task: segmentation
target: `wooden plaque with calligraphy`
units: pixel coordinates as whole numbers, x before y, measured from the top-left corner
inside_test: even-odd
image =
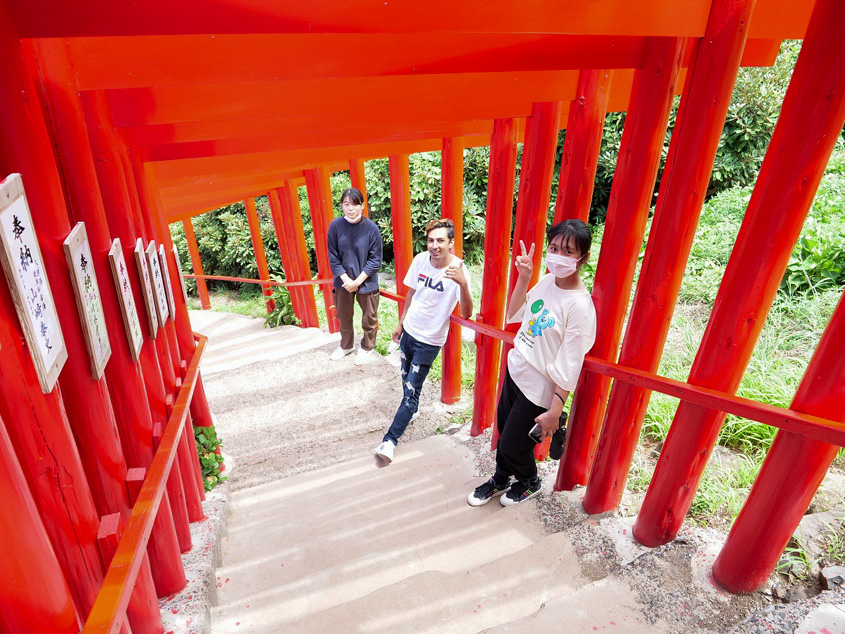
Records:
[[[63,243],[64,251],[71,275],[77,307],[79,312],[94,377],[100,379],[111,354],[111,347],[91,251],[84,223],[78,222]]]
[[[187,308],[188,302],[188,297],[187,293],[186,282],[184,276],[180,258],[177,248],[174,245],[172,250],[175,262],[180,283],[184,301]]]
[[[151,241],[147,247],[145,252],[154,294],[159,325],[163,328],[169,315],[167,298],[158,257],[155,241]]]
[[[154,291],[145,252],[143,246],[142,239],[138,238],[135,243],[134,252],[137,267],[143,292],[144,303],[146,308],[147,322],[152,338],[156,337],[159,324]]]
[[[20,175],[13,174],[0,184],[0,259],[42,390],[45,394],[51,392],[68,355],[61,330],[56,307],[44,267],[43,260]]]
[[[172,288],[171,280],[169,274],[169,269],[166,257],[166,252],[163,245],[159,245],[158,252],[164,285],[166,290],[166,295],[168,303],[170,318],[175,321],[175,303]]]
[[[118,297],[125,329],[131,353],[133,360],[138,360],[143,343],[143,336],[141,324],[132,290],[129,276],[120,240],[117,238],[113,240],[108,256]]]

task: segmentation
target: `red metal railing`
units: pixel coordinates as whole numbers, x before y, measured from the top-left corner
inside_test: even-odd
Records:
[[[127,523],[124,533],[110,564],[100,590],[83,629],[83,634],[111,634],[118,632],[123,622],[126,610],[164,492],[168,477],[176,457],[179,439],[184,429],[199,370],[199,364],[207,338],[196,334],[197,346],[189,365],[185,377],[154,458]]]

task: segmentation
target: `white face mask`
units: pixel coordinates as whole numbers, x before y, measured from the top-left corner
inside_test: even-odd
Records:
[[[549,271],[557,278],[565,278],[570,276],[576,272],[578,263],[581,258],[577,258],[556,254],[547,254],[545,258],[545,264]]]

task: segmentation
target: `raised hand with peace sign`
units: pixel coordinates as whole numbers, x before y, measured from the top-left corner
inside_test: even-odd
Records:
[[[533,257],[535,250],[535,244],[532,243],[528,252],[527,252],[523,241],[520,239],[520,246],[521,254],[516,256],[515,261],[515,266],[518,272],[519,277],[526,280],[530,280],[533,272]]]

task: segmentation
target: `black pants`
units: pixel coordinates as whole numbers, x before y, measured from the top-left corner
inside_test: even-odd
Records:
[[[527,435],[535,423],[534,419],[547,410],[527,399],[514,382],[507,369],[497,411],[497,425],[500,436],[497,447],[495,479],[497,483],[504,484],[512,476],[523,482],[534,480],[537,476],[537,469],[534,457],[535,442]]]

